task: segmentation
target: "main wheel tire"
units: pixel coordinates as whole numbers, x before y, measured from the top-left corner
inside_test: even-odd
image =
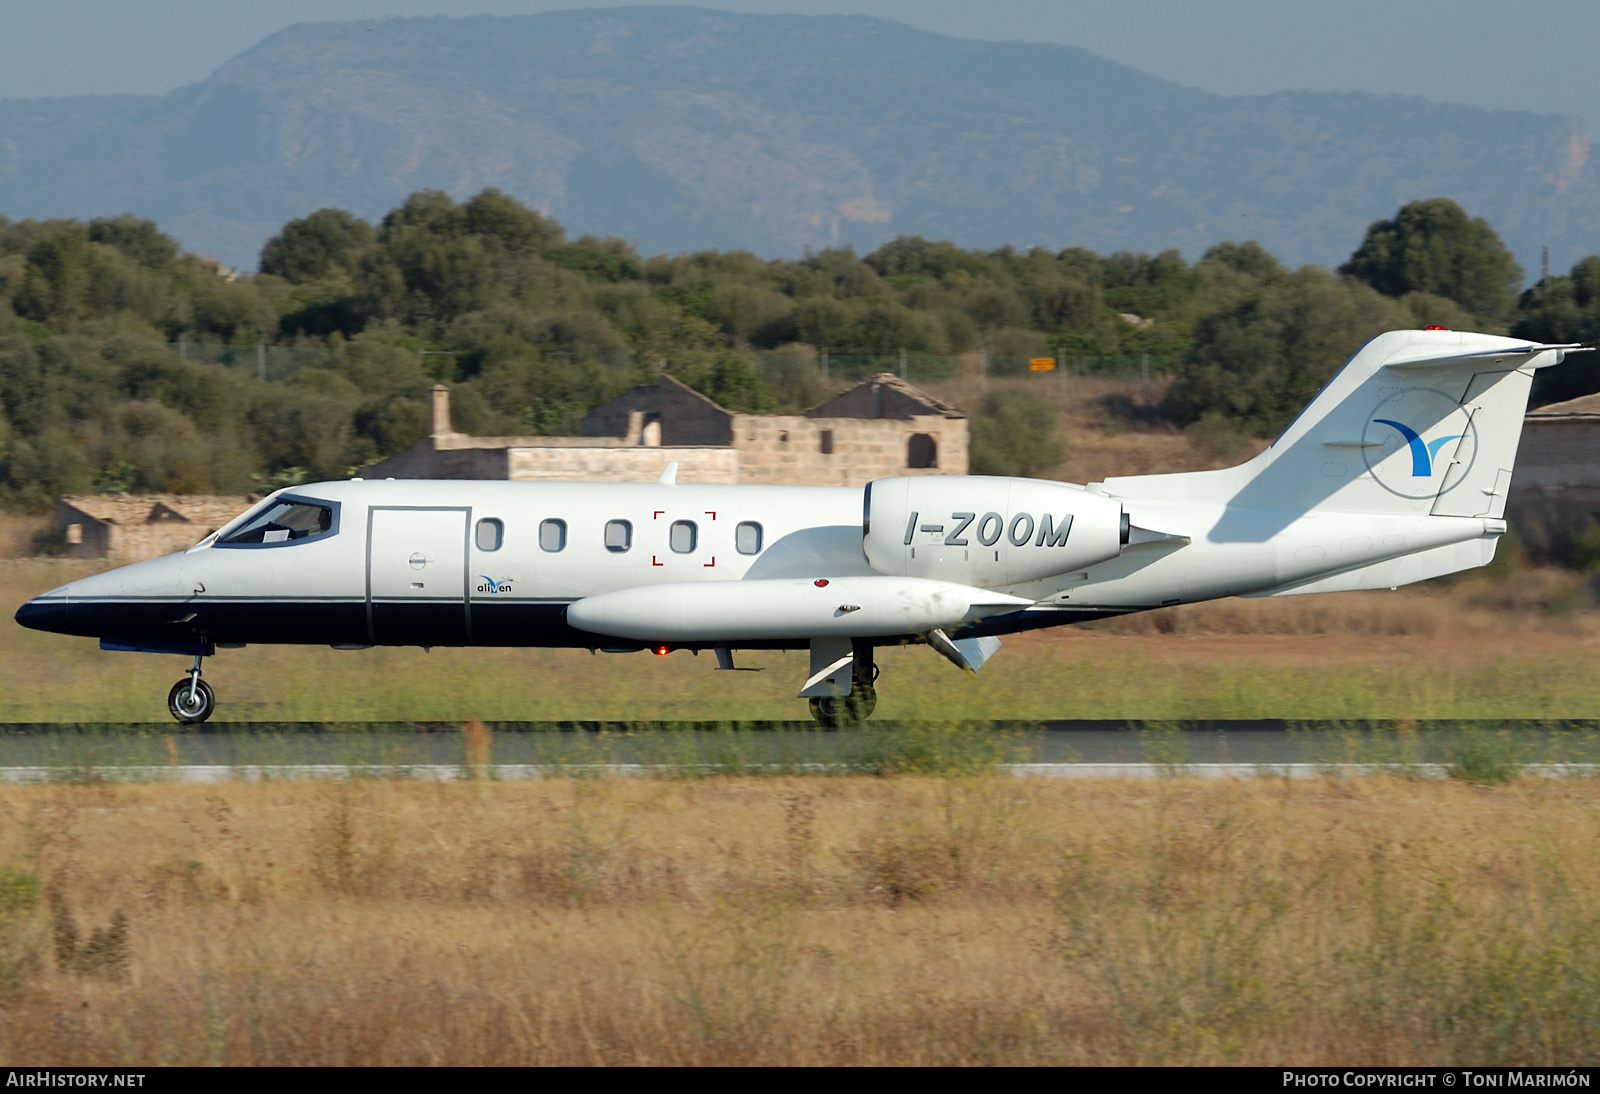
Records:
[[[857,681],[850,696],[812,698],[809,702],[810,711],[813,718],[821,727],[832,729],[856,725],[870,717],[876,705],[876,690],[871,684],[864,684]]]
[[[203,679],[195,682],[194,693],[191,701],[191,679],[183,679],[174,685],[168,696],[169,711],[176,720],[185,724],[196,724],[205,722],[213,712],[215,703],[214,691]]]

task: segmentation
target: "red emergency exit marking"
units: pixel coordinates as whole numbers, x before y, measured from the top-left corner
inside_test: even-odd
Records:
[[[652,519],[658,519],[660,515],[663,515],[665,511],[663,510],[654,511]]]
[[[665,566],[657,560],[657,556],[652,555],[652,566],[661,567],[659,566]]]
[[[703,564],[703,568],[709,568],[714,567],[715,563],[715,557],[711,556],[711,561],[706,564]]]
[[[717,519],[715,511],[703,511],[712,518],[713,522]]]

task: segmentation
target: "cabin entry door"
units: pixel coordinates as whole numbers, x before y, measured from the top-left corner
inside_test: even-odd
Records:
[[[372,642],[384,645],[467,645],[470,641],[470,621],[467,594],[468,509],[448,507],[385,507],[369,510],[367,570],[367,602]]]

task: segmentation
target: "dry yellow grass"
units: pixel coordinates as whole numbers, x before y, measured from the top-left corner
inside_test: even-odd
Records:
[[[32,514],[0,510],[0,560],[24,559],[33,556],[36,536],[54,526],[55,520],[53,515]]]
[[[495,782],[64,786],[0,789],[0,970],[0,1064],[752,1063],[1593,1063],[1600,1054],[1599,785],[1534,779],[1496,789],[1398,780],[1067,782],[989,779],[754,779]],[[57,945],[66,923],[78,929],[77,946]]]

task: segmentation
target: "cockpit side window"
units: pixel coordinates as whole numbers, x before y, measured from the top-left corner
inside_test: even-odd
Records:
[[[215,547],[266,547],[292,544],[315,538],[326,538],[338,533],[338,503],[285,496],[280,496],[267,502],[236,527],[219,538]]]

